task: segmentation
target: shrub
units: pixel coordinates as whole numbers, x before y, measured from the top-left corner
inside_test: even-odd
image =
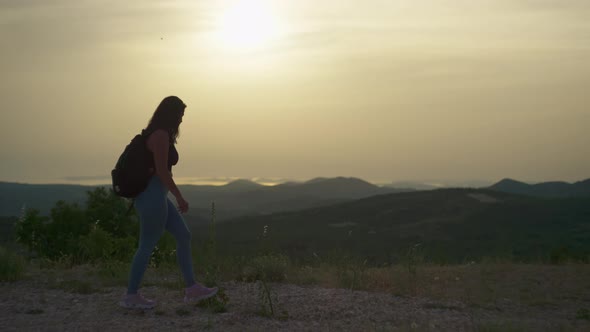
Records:
[[[81,236],[79,240],[80,254],[84,261],[96,261],[102,259],[108,259],[112,255],[114,247],[112,236],[98,226],[96,224],[91,231],[87,235]]]
[[[112,257],[113,259],[126,262],[131,260],[135,253],[137,249],[138,245],[138,238],[134,236],[129,236],[122,238],[113,238],[113,246]]]
[[[65,255],[76,256],[79,250],[79,240],[80,236],[88,234],[91,229],[91,225],[85,217],[85,211],[75,203],[71,204],[59,200],[50,212],[51,222],[46,225],[45,241],[41,252],[50,258],[57,258]]]
[[[23,277],[25,269],[26,263],[24,258],[14,253],[9,251],[3,247],[0,247],[0,281],[6,281],[10,282],[19,280]]]

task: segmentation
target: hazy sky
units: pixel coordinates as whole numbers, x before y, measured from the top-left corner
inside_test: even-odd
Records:
[[[157,104],[167,95],[177,95],[188,104],[178,145],[181,159],[173,174],[180,179],[218,177],[310,179],[319,176],[353,176],[376,182],[429,179],[454,180],[478,179],[492,181],[507,177],[533,182],[549,180],[577,181],[590,177],[590,0],[372,0],[180,1],[0,0],[0,139],[0,181],[61,182],[67,180],[107,178],[125,144],[146,125]]]

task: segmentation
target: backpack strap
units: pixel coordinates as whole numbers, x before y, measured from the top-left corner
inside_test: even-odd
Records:
[[[149,131],[149,132],[145,129],[143,129],[140,134],[141,134],[142,137],[146,138],[154,131]]]

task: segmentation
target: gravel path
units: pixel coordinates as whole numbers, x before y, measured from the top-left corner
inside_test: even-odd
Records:
[[[277,311],[289,317],[269,318],[256,314],[260,308],[258,284],[251,283],[229,282],[221,284],[230,300],[225,313],[211,313],[206,309],[181,303],[181,292],[159,287],[146,287],[141,290],[146,297],[156,299],[160,304],[153,310],[130,310],[117,307],[117,303],[124,290],[122,287],[110,288],[91,294],[70,293],[59,289],[46,289],[30,281],[22,281],[10,284],[0,284],[0,331],[162,331],[166,330],[185,331],[205,330],[216,331],[480,331],[528,330],[533,331],[590,331],[590,321],[576,318],[571,308],[559,307],[532,307],[521,308],[509,302],[498,304],[492,308],[473,307],[460,302],[443,302],[420,298],[397,297],[389,294],[298,286],[287,284],[272,284],[271,289],[278,299]]]

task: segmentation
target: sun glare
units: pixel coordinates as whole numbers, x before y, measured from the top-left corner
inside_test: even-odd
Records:
[[[243,51],[255,50],[270,46],[277,39],[281,32],[281,25],[277,17],[273,11],[269,3],[264,1],[239,1],[225,11],[217,20],[217,25],[216,38],[223,48],[232,50]]]

